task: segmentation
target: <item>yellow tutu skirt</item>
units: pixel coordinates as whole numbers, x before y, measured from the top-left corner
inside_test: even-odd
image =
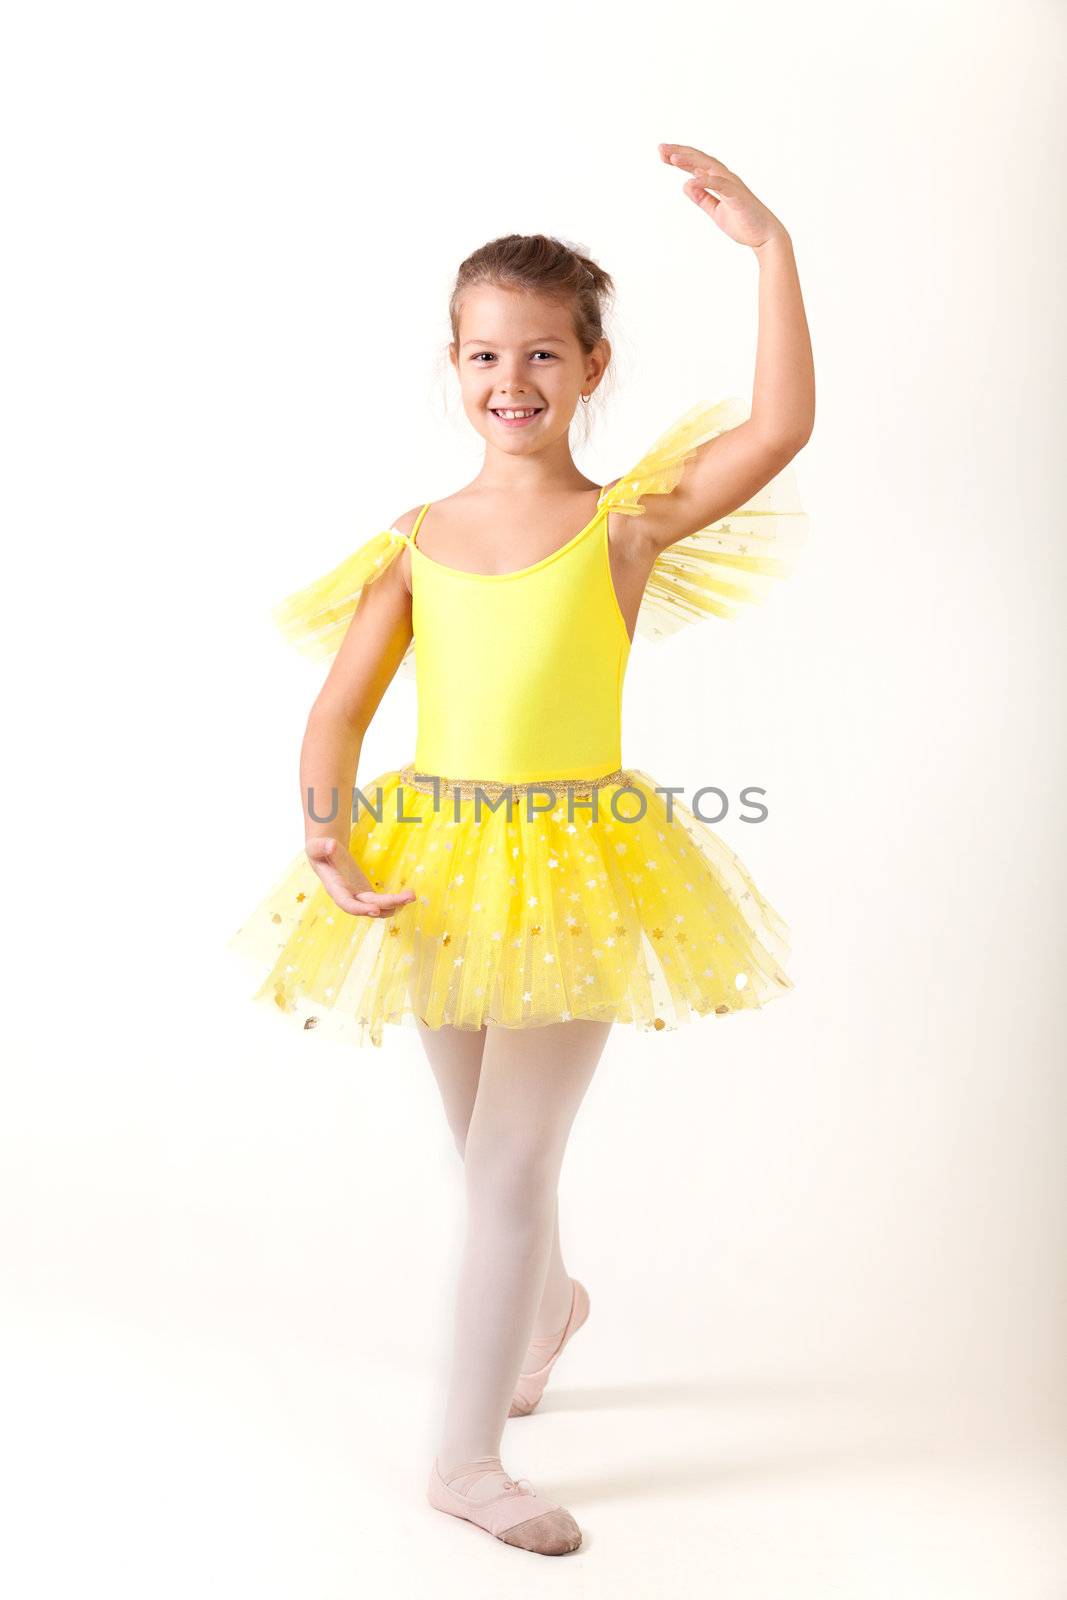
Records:
[[[611,1019],[646,1029],[672,1029],[693,1018],[757,1008],[794,987],[784,969],[789,953],[788,928],[758,890],[740,860],[678,797],[657,794],[653,778],[631,767],[597,787],[549,783],[532,795],[512,784],[512,805],[496,809],[443,781],[438,795],[406,765],[358,787],[381,818],[361,806],[351,827],[350,850],[377,890],[414,889],[416,897],[387,917],[359,916],[342,911],[330,898],[303,852],[228,943],[253,963],[261,979],[253,995],[302,1028],[379,1047],[386,1023],[479,1029],[488,1022],[521,1029],[574,1018]]]

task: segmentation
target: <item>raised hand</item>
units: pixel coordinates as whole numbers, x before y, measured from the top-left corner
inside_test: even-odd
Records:
[[[379,917],[392,915],[400,906],[415,899],[415,891],[409,888],[398,892],[377,892],[348,850],[332,837],[311,838],[306,845],[307,857],[331,898],[341,909],[351,914]]]
[[[787,232],[780,220],[751,192],[740,178],[717,159],[693,147],[662,142],[658,147],[663,162],[692,173],[682,190],[708,215],[725,234],[737,243],[758,249],[771,239]]]

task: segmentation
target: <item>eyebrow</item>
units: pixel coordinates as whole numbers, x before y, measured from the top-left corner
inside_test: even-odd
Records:
[[[527,341],[527,343],[534,345],[542,345],[550,343],[566,343],[564,339],[554,336],[548,336]],[[476,339],[469,339],[462,342],[460,348],[464,348],[467,344],[473,344],[490,345],[495,342]]]

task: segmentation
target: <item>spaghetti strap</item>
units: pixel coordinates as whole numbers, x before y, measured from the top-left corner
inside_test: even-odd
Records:
[[[410,543],[414,548],[417,535],[422,521],[432,502],[426,502],[422,507],[418,515],[408,538]]]

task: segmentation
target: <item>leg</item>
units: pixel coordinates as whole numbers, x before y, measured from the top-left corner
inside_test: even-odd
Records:
[[[531,1029],[506,1029],[489,1024],[465,1152],[468,1222],[457,1300],[451,1382],[438,1461],[443,1476],[471,1461],[498,1462],[504,1424],[534,1325],[554,1239],[558,1177],[572,1123],[607,1040],[612,1023],[579,1019]],[[488,1481],[487,1493],[500,1487]]]
[[[445,1026],[433,1029],[416,1016],[416,1025],[437,1083],[446,1117],[459,1153],[463,1157],[468,1127],[477,1092],[486,1035],[485,1027],[476,1032]]]
[[[486,1037],[485,1027],[476,1032],[445,1026],[434,1029],[416,1017],[416,1025],[437,1083],[446,1117],[460,1156],[464,1155],[468,1129],[476,1098]],[[571,1304],[571,1280],[563,1261],[560,1247],[557,1203],[554,1213],[551,1251],[542,1292],[535,1318],[530,1345],[523,1358],[521,1371],[533,1371],[540,1367],[558,1344]]]
[[[572,1281],[563,1261],[560,1244],[557,1195],[554,1210],[550,1254],[541,1296],[534,1320],[530,1344],[521,1366],[521,1371],[533,1371],[540,1367],[558,1345],[570,1312],[572,1293]]]

